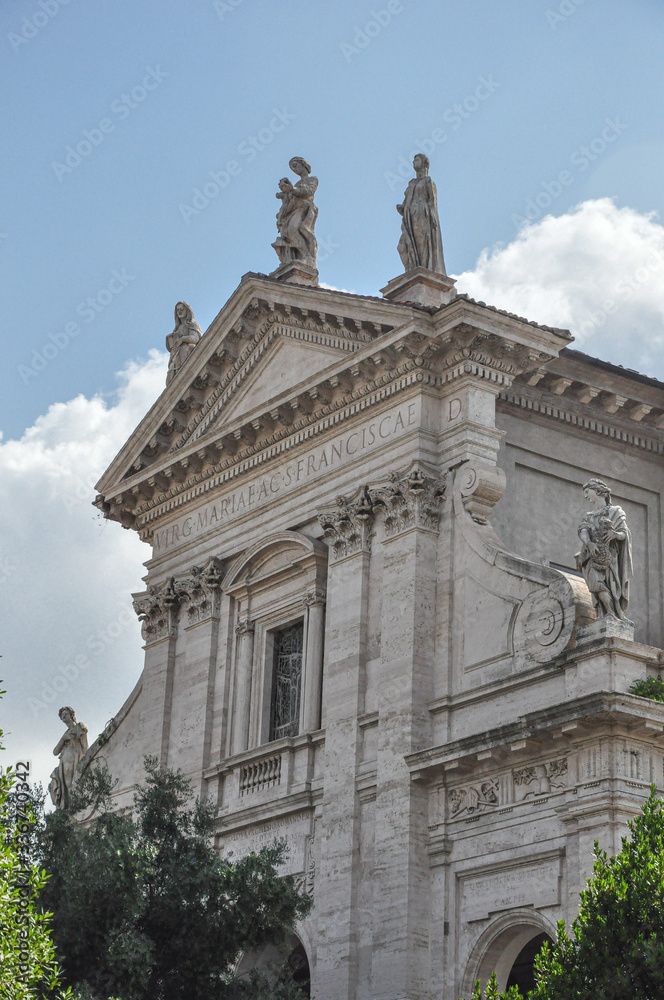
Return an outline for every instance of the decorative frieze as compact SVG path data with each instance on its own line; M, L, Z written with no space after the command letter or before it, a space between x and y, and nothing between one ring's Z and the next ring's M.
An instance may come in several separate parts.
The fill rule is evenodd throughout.
M449 820L466 819L508 808L523 801L549 795L564 790L568 784L568 759L564 755L550 760L526 765L501 774L495 777L488 777L460 786L450 788L447 795Z
M551 761L515 769L512 773L514 785L514 799L518 802L530 797L549 794L553 790L565 788L567 784L568 766L567 758L563 757Z
M500 805L500 788L498 779L487 779L487 780L460 788L454 788L449 791L450 818L457 818L463 815L472 815L493 810Z
M390 481L388 485L378 487L369 491L369 496L374 509L382 509L384 513L385 534L388 538L412 527L419 527L438 532L440 503L445 497L445 477L433 479L416 469L405 475L397 472L390 473Z
M324 536L330 540L330 547L335 561L359 552L370 552L373 521L374 521L374 506L368 489L365 485L358 500L353 502L344 497L339 497L335 503L318 514L318 519L324 531Z

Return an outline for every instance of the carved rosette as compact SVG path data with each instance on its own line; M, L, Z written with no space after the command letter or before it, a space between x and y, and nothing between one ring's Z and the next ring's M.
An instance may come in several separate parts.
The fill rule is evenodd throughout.
M171 638L176 635L180 602L180 596L174 578L170 578L166 583L159 585L149 585L146 593L136 595L133 601L133 607L141 623L142 636L147 645L165 638Z
M324 531L324 535L330 540L330 547L335 561L361 552L370 552L374 510L372 501L367 487L365 485L358 501L353 502L344 497L338 498L335 504L318 514L318 519Z
M369 494L374 509L378 508L384 511L385 531L388 538L413 527L418 527L437 532L439 525L439 506L445 495L445 477L436 480L426 476L418 469L407 474L391 473L389 485L372 489Z
M221 589L222 573L221 562L216 557L212 557L201 567L194 566L186 577L177 580L175 585L180 596L188 625L193 625L210 618L218 614Z

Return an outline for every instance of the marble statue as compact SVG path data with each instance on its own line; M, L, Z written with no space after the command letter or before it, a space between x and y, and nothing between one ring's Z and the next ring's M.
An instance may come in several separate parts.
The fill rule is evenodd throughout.
M300 261L312 267L316 266L317 243L314 233L314 229L318 211L313 199L318 186L318 179L310 175L311 168L308 162L300 157L293 157L289 163L289 168L301 178L293 185L288 178L281 178L276 196L282 202L277 216L277 226L279 235L273 245L282 265L292 261Z
M58 809L65 809L69 808L71 792L75 782L78 765L88 748L87 727L82 723L77 722L74 710L68 706L64 706L59 711L59 716L67 728L53 750L54 755L59 756L59 763L50 776L49 790L54 806Z
M180 370L202 336L202 331L199 325L195 320L192 308L188 303L181 301L176 304L174 312L175 328L166 338L166 347L170 354L166 382L167 386Z
M446 274L438 212L436 186L428 174L430 160L424 154L419 153L414 156L413 165L416 175L409 183L404 195L403 203L395 207L402 217L402 228L398 251L406 272L419 267L442 274Z
M593 477L583 487L584 498L595 508L586 514L578 529L578 533L582 543L581 549L575 556L578 569L582 572L592 596L598 619L609 616L625 621L629 598L629 587L632 576L632 550L631 535L623 508L612 504L611 489L602 481Z

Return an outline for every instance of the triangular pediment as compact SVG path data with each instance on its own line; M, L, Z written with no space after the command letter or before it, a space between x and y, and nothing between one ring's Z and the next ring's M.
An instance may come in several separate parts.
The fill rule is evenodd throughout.
M282 395L323 370L344 355L343 350L314 344L281 334L265 352L252 375L222 410L220 416L225 424L232 422L258 408L264 408Z
M369 317L358 318L355 297L322 288L307 288L275 282L259 275L247 275L225 305L175 378L171 381L96 486L106 497L121 489L140 493L136 500L167 489L169 472L163 468L184 456L182 468L176 469L177 482L189 477L201 462L196 450L208 447L229 426L260 410L270 410L272 401L287 418L293 411L283 410L283 398L340 363L348 363L353 355L392 328L400 307L376 302ZM160 482L150 483L152 469Z

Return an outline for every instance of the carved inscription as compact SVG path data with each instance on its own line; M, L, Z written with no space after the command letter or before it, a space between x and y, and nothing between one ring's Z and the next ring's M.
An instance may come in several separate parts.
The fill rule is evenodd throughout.
M280 869L281 874L299 874L306 871L308 863L307 840L311 834L311 819L308 813L299 813L259 825L247 830L236 831L223 836L223 851L236 857L241 857L253 852L258 852L261 848L273 843L275 839L286 841L288 853Z
M483 920L492 913L524 906L544 907L560 904L560 859L556 857L547 860L500 869L484 874L463 878L463 916L466 921Z
M359 425L353 430L317 447L277 469L268 476L261 476L221 498L205 505L196 512L154 532L153 540L154 554L160 555L200 535L217 528L245 513L267 503L278 495L291 491L309 480L329 475L330 471L367 452L372 451L414 426L418 420L418 403L414 401L391 410L378 417Z

